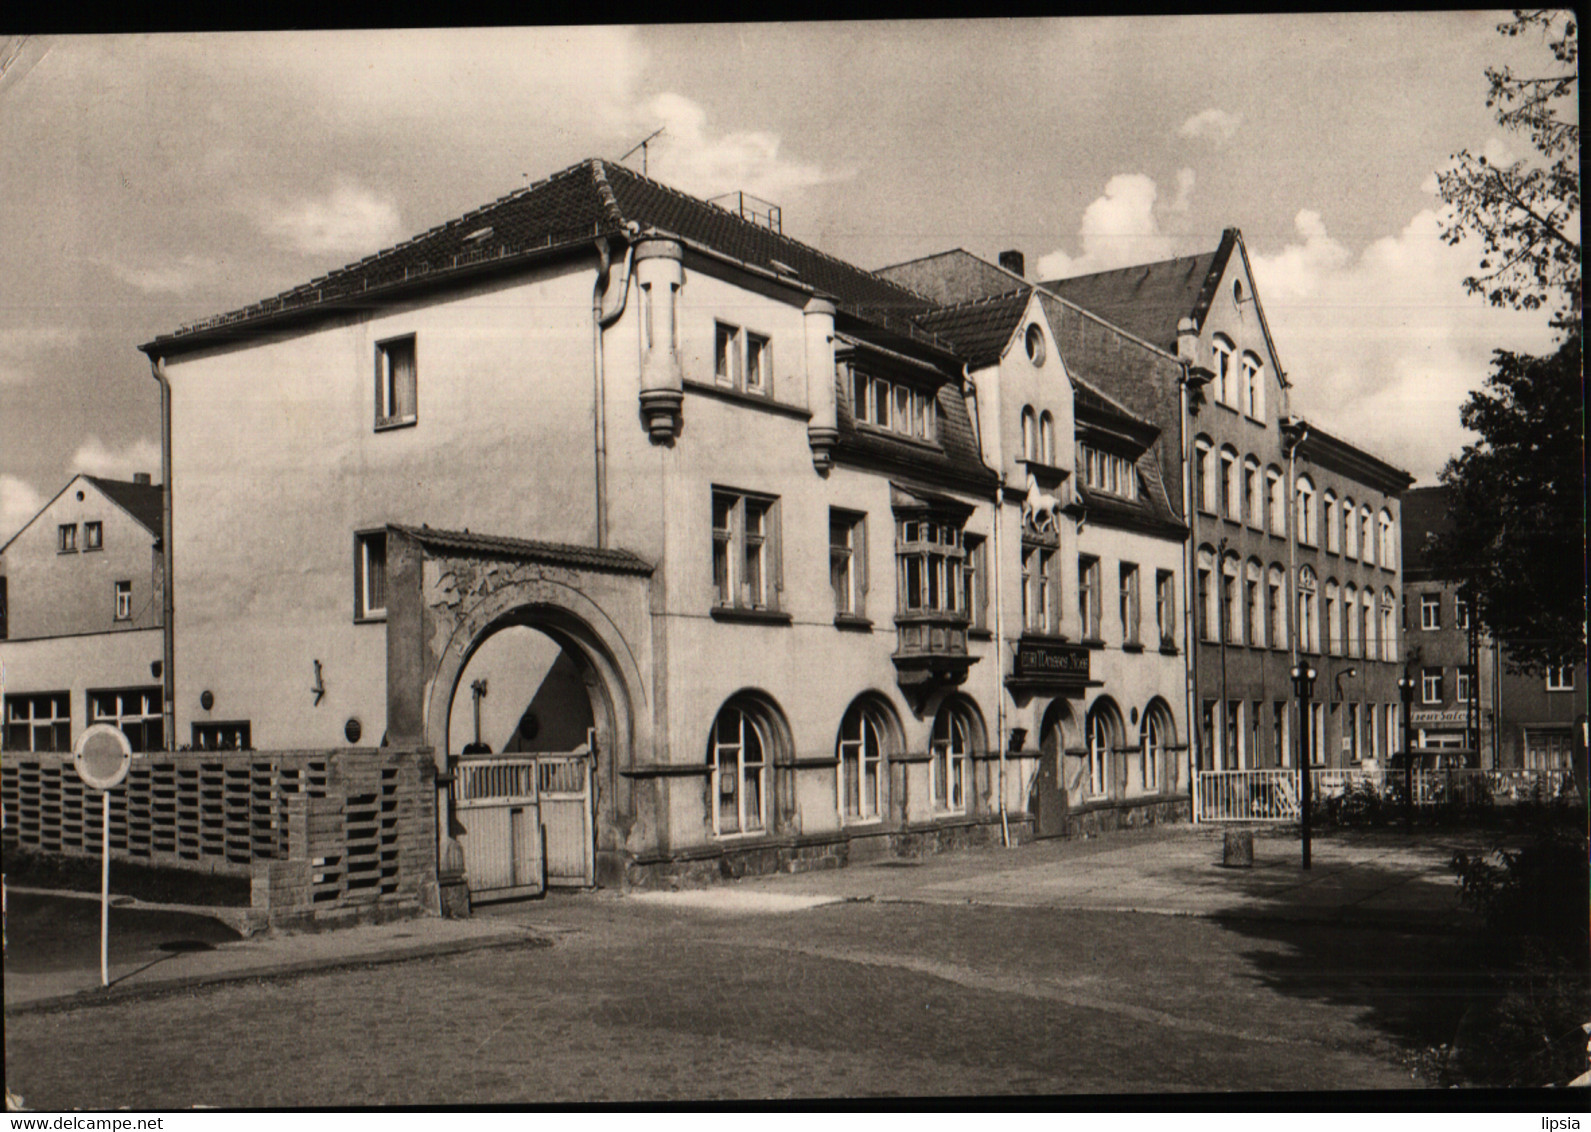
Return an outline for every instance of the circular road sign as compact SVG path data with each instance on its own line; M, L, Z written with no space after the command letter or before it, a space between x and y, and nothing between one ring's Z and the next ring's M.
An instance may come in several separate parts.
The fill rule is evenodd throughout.
M130 744L124 734L116 725L101 723L86 728L75 743L73 757L74 766L84 783L95 790L106 791L120 784L127 775L132 755Z

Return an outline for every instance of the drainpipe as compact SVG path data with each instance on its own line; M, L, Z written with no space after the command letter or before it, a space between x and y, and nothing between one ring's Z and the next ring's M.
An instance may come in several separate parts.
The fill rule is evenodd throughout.
M1190 804L1196 825L1199 811L1198 776L1203 762L1202 729L1197 681L1197 638L1194 613L1197 537L1194 502L1192 498L1192 391L1202 389L1214 374L1195 365L1198 341L1196 324L1189 318L1179 321L1177 354L1184 369L1178 380L1180 408L1182 493L1183 513L1189 531L1184 543L1183 597L1186 727L1190 784Z
M161 390L161 435L162 573L162 645L162 721L165 750L176 750L174 711L174 611L172 511L171 414L171 389L162 358L150 357L151 372Z
M634 244L632 239L627 248L624 280L618 292L616 303L611 310L604 310L603 302L606 293L611 263L608 238L604 236L595 240L600 263L593 291L594 385L594 414L596 545L600 548L608 547L608 510L605 387L605 369L603 331L621 317L626 305L630 278L633 267ZM633 237L638 227L633 221L629 225L629 235Z
M1287 482L1285 492L1285 529L1287 533L1288 555L1288 574L1284 588L1287 604L1290 668L1299 665L1297 565L1297 542L1296 449L1308 435L1308 424L1289 417L1284 423L1283 439L1287 446ZM1300 736L1307 735L1306 706L1301 700L1298 705ZM1312 765L1313 748L1311 743L1309 757ZM1310 766L1302 768L1305 774L1311 773Z
M1008 775L1005 694L1003 684L1005 659L1005 647L1001 577L1000 522L1006 477L1002 469L994 490L994 505L991 529L992 559L986 570L994 582L995 696L999 768L998 777L998 807L1002 831L1002 846L1009 848L1011 844L1008 815L1007 792ZM981 453L985 453L977 395L977 387L970 374L970 367L963 363L963 391L971 396L973 424Z

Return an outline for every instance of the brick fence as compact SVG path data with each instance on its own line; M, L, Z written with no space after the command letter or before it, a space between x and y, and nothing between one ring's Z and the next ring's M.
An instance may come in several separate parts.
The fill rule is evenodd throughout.
M126 782L111 793L111 857L150 866L250 878L254 919L272 926L310 927L407 914L435 904L435 768L429 749L352 748L339 750L152 753L135 757ZM99 857L100 803L96 792L82 785L68 755L8 752L0 756L0 800L4 811L3 844L69 856Z

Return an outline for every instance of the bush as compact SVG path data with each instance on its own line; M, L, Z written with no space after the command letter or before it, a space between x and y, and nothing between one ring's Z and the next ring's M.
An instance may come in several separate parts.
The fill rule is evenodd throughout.
M1583 1024L1591 1019L1591 975L1585 967L1591 944L1591 850L1583 824L1571 824L1560 811L1544 809L1521 817L1523 841L1518 848L1497 847L1488 853L1456 853L1451 864L1459 879L1463 901L1481 913L1485 927L1476 939L1477 958L1491 976L1488 991L1473 1004L1454 1052L1454 1067L1473 1083L1504 1086L1563 1084L1585 1070L1587 1063Z
M1377 827L1385 825L1390 811L1376 786L1368 780L1349 782L1342 791L1317 800L1312 808L1313 812L1325 824L1344 827Z

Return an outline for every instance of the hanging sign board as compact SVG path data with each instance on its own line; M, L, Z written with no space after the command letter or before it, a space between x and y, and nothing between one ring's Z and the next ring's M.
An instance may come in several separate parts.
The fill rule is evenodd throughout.
M92 725L84 730L74 746L73 763L80 777L86 785L96 790L107 791L120 784L128 773L132 756L130 745L124 733L116 725L102 723Z

